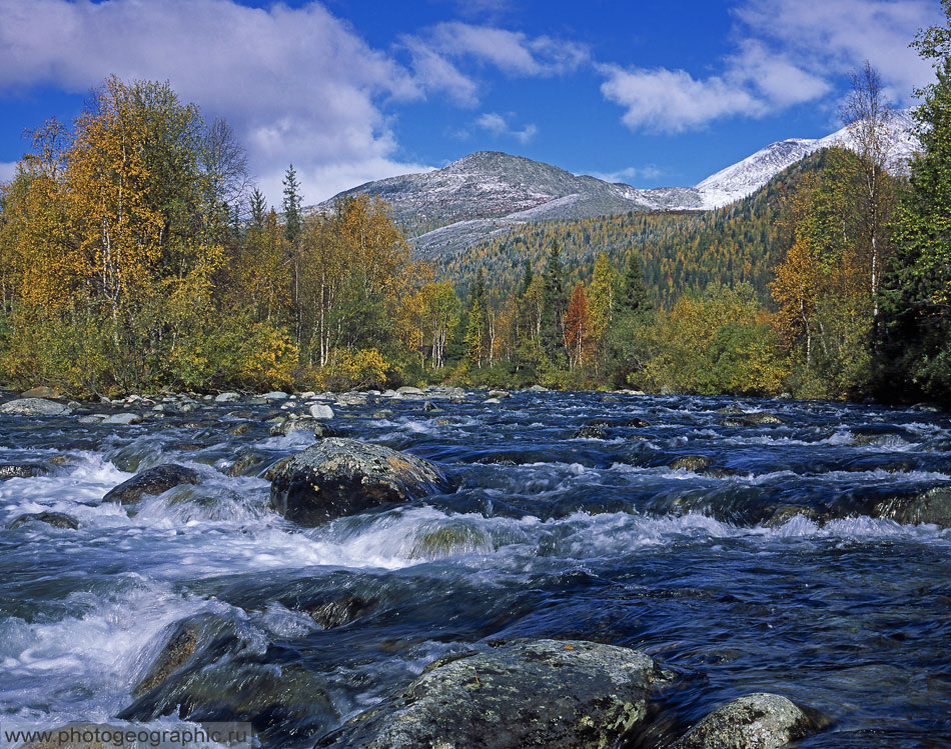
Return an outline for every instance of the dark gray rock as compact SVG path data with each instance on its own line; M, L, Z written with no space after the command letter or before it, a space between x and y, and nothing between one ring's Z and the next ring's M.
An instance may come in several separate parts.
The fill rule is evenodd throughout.
M606 433L600 428L596 426L581 426L572 436L572 438L606 439Z
M647 714L647 700L654 686L666 681L666 676L649 656L634 650L582 641L515 641L481 653L436 661L399 695L354 718L317 745L322 746L386 749L459 746L462 738L465 746L499 749L522 747L600 747L614 745L644 722Z
M37 513L23 514L18 516L8 524L7 528L13 530L31 522L39 522L47 524L53 527L64 529L78 529L79 525L78 521L73 517L63 513L53 512L41 512Z
M773 413L767 412L749 412L744 414L744 418L754 424L784 424L785 421Z
M176 464L164 464L144 471L115 487L103 497L103 502L115 502L125 505L138 503L144 495L158 495L173 487L183 484L197 484L200 480L200 474L193 469Z
M755 426L755 422L752 421L744 416L738 416L725 419L720 423L723 427L744 427Z
M120 720L151 721L169 714L196 721L248 721L260 732L284 723L286 731L292 728L319 735L338 719L325 691L326 685L322 678L298 663L284 663L279 668L263 659L257 639L246 623L207 613L187 618L169 627L144 651L145 663L133 692L137 699L117 715Z
M671 745L671 749L773 749L817 732L828 722L811 709L802 708L786 698L776 694L756 693L739 698L724 705L706 716L683 737Z
M331 629L346 625L371 612L374 608L372 604L361 598L351 595L346 595L342 597L299 609L308 615L318 624L325 629Z
M319 439L336 436L338 435L332 428L313 418L305 417L281 422L272 426L269 431L270 436L277 436L286 435L296 431L304 431L312 433Z
M71 414L71 409L64 404L43 398L20 398L0 405L0 413L25 416L61 416Z
M241 455L230 465L223 469L225 474L232 477L255 475L264 459L262 455L252 452L246 452Z
M650 426L649 422L639 418L634 417L630 419L618 421L615 426L642 428Z
M868 514L873 517L888 518L902 524L915 524L926 523L935 524L945 528L951 528L951 486L938 486L904 495L888 498L877 502Z
M436 466L423 459L382 446L344 438L328 438L302 452L275 465L268 471L267 476L271 481L271 505L284 517L301 525L315 526L338 517L356 514L389 502L402 502L449 489L448 481Z
M711 464L711 460L704 456L682 456L670 462L668 465L671 469L677 470L696 471L700 469L705 468Z
M48 467L41 464L27 463L23 464L0 464L0 480L4 480L14 478L28 478L45 475L49 472Z

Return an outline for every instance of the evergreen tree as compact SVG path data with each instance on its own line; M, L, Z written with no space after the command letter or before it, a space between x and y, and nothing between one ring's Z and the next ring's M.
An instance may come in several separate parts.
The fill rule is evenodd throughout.
M562 357L564 350L564 318L566 302L564 288L564 272L560 256L560 247L556 241L552 246L544 269L542 306L543 312L541 327L541 342L545 352L553 363Z
M486 287L483 273L479 272L475 282L470 290L468 300L464 341L466 350L466 359L471 366L481 368L486 358L485 351L487 340L486 329L488 321L488 312L486 304Z
M628 265L622 279L621 290L618 301L619 309L624 312L640 313L649 311L651 307L648 290L644 282L643 273L637 253L631 252L629 256Z
M284 197L282 205L284 213L285 234L288 241L293 244L297 241L301 233L302 225L302 217L301 210L302 198L300 192L300 187L294 167L290 163L282 183L284 187L283 192Z
M258 188L254 188L251 193L250 198L250 221L249 228L263 231L265 219L267 213L267 205L263 194Z
M910 189L903 194L899 206L894 238L896 245L895 262L883 285L883 315L886 321L885 337L879 353L878 367L881 397L923 396L948 402L951 398L951 242L951 81L951 0L943 0L942 5L948 20L945 26L929 28L920 33L914 45L923 57L933 62L938 80L917 94L925 100L914 112L922 151L911 163Z

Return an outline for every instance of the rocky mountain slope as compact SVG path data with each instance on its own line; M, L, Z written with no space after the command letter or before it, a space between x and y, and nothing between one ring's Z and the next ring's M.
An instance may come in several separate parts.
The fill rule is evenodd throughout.
M395 219L409 233L418 257L429 258L458 252L476 242L509 231L513 226L546 220L584 218L636 211L712 210L752 194L784 169L822 148L837 145L852 147L852 141L846 127L822 139L792 139L774 143L690 187L639 189L622 183L611 183L588 176L575 175L557 167L522 157L491 151L475 152L442 169L400 176L359 185L315 207L319 210L330 210L337 198L353 193L367 193L389 202ZM892 121L893 160L900 170L916 147L909 111L895 112Z

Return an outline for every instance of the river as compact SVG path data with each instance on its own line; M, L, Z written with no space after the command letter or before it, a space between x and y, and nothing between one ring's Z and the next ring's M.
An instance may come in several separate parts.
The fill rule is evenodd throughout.
M0 463L42 464L44 475L0 481L0 528L23 513L64 512L78 520L78 530L33 522L0 532L0 725L16 722L51 727L74 721L112 721L137 700L132 691L175 622L204 612L229 623L235 642L216 657L207 702L196 696L186 707L192 720L238 719L246 685L273 690L284 701L253 717L265 746L304 746L413 680L432 660L492 641L523 637L581 639L641 649L680 675L680 685L657 706L656 746L729 699L758 691L776 692L823 712L832 724L799 747L914 747L951 745L951 530L863 514L870 503L951 483L951 420L935 410L779 400L522 392L492 404L481 393L425 411L420 400L370 398L364 405L333 405L338 433L417 454L440 465L457 487L453 492L303 530L269 510L269 482L260 476L266 466L315 442L305 431L269 437L268 405L202 402L200 409L130 425L79 424L76 417L0 416ZM146 498L134 509L100 501L108 490L145 468L172 462L195 468L203 482ZM329 623L312 612L340 601L347 615ZM600 435L572 437L592 420ZM232 466L248 454L243 472Z

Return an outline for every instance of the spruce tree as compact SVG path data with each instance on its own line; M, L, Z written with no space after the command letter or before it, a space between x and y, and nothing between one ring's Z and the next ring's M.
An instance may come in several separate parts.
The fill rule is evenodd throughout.
M282 205L284 213L285 236L290 243L295 244L300 235L302 227L300 184L297 179L296 172L292 164L290 164L282 182L284 186L283 193L284 197Z
M267 208L266 201L263 194L258 188L254 188L250 196L250 228L258 230L263 230Z
M622 312L641 313L649 311L651 307L649 299L649 294L643 279L643 274L638 255L632 251L629 255L628 265L622 279L621 290L618 301L619 308Z
M541 341L545 352L552 361L557 364L564 352L564 318L566 303L564 288L564 272L560 256L560 248L557 242L554 242L545 266L543 274L543 316L541 328Z

